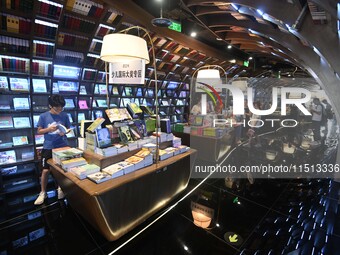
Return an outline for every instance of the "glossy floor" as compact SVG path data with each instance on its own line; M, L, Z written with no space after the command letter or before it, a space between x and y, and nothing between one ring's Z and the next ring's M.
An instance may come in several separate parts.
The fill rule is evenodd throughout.
M173 209L160 212L117 241L108 242L99 234L68 205L66 201L51 201L31 212L41 212L40 222L43 226L45 236L39 237L28 245L23 244L20 248L16 242L16 248L7 249L8 254L105 254L209 254L280 254L288 241L283 238L285 244L271 243L263 244L262 239L268 240L269 236L266 232L270 231L269 223L270 219L289 218L285 226L299 226L302 221L300 214L291 214L295 204L301 205L310 201L309 195L329 201L335 201L337 206L338 184L328 180L297 181L283 180L257 180L251 186L247 181L242 180L231 188L227 188L224 179L208 179L203 183L196 179L192 179L186 191L173 202ZM204 229L196 226L193 221L192 203L197 203L207 207L213 209L212 220L208 228ZM337 224L333 224L335 229L327 237L340 241L339 230ZM28 216L26 221L19 221L16 227L20 234L20 226L24 226L29 221ZM339 249L332 249L332 254L339 254ZM16 237L14 235L6 238L13 238L12 245ZM185 199L181 199L183 195L189 193ZM313 210L311 203L307 210ZM330 184L334 189L330 192Z

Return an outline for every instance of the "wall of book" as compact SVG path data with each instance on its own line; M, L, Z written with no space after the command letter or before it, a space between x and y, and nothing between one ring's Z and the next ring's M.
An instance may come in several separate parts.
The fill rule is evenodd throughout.
M131 119L145 119L154 115L156 103L158 104L160 117L174 123L188 121L189 103L189 79L194 70L205 64L218 64L227 69L228 63L208 56L203 53L177 43L168 38L160 37L151 32L156 51L158 81L156 90L154 75L154 66L147 65L145 84L138 85L126 84L106 84L104 65L99 56L104 36L132 25L123 21L123 13L108 6L94 1L70 0L9 0L1 1L0 72L0 208L16 208L12 210L5 209L5 214L0 213L0 220L23 212L17 208L25 208L31 206L39 189L38 164L44 136L37 134L36 126L41 113L48 110L48 95L60 94L65 97L66 103L64 111L68 114L73 130L68 134L70 146L77 146L77 137L81 136L81 122L85 120L90 121L102 117L107 118L105 109L128 109ZM18 238L18 242L12 244L13 250L28 246L36 240L30 234L31 229L25 234ZM49 199L55 199L52 178L49 182ZM42 238L44 230L37 231L38 239ZM126 119L123 113L117 120ZM158 95L158 102L154 99Z

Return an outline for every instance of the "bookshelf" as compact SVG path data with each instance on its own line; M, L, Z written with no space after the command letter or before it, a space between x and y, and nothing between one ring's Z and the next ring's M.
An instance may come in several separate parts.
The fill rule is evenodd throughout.
M0 166L1 171L17 167L15 174L8 176L0 175L0 208L14 208L12 213L4 215L6 219L20 207L27 208L32 205L39 188L38 168L42 142L41 137L37 136L35 127L39 115L48 109L48 96L58 93L63 95L68 103L65 109L75 129L75 137L68 137L70 146L76 146L79 133L79 124L82 119L94 119L104 114L106 108L107 94L109 95L109 107L125 107L130 102L140 105L147 105L153 112L155 108L155 83L153 75L155 71L151 65L147 65L145 84L138 85L124 84L110 84L106 89L104 63L99 57L103 38L107 34L132 25L125 22L124 14L108 5L94 1L54 0L10 0L1 2L0 71L0 113L3 119L0 120L0 154L7 158L12 156L14 150L16 161L4 161ZM151 31L156 50L160 112L161 118L169 118L172 123L186 122L189 108L189 79L195 69L205 64L220 64L227 68L228 63L212 58L201 52L179 44L168 38L158 36ZM7 187L18 181L26 184L14 192L8 192ZM18 239L25 238L23 247L30 247L29 231ZM55 199L52 179L49 185L49 198ZM26 143L13 145L13 137L21 138ZM29 122L27 126L13 127L18 121ZM26 165L30 166L30 170L20 170ZM12 87L16 78L18 82L16 87ZM14 206L15 199L22 201ZM24 100L24 106L17 105Z

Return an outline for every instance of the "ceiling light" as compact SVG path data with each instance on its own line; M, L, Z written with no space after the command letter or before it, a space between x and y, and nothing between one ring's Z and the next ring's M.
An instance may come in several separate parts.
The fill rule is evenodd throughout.
M232 63L236 63L236 61L237 60L233 59L228 62Z
M231 49L232 47L232 45L228 45L228 47L226 48Z
M187 246L185 244L183 247L185 251L188 251L189 250Z
M191 32L190 36L192 37L196 37L197 35L197 33L195 32Z
M252 60L253 58L254 57L249 57L248 60Z
M224 40L222 39L218 37L217 36L216 40L220 41Z
M238 6L232 3L231 2L232 7L237 11L239 10Z
M256 9L257 13L261 15L262 17L264 13L264 12L258 9L257 10Z

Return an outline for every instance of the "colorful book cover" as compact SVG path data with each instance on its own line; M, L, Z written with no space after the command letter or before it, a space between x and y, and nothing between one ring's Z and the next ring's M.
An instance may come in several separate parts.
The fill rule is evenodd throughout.
M29 92L29 86L28 79L20 78L12 78L11 76L10 81L10 86L12 91Z
M45 79L35 79L31 80L33 81L33 91L36 93L45 93L47 92L46 81Z
M6 76L0 76L0 91L7 91L9 90L8 81Z
M0 116L0 128L13 128L13 120L11 116Z
M79 100L78 105L79 105L79 109L88 109L87 101L85 100Z
M29 117L13 117L13 121L15 129L16 128L27 128L31 127L30 122L30 121Z
M16 137L12 137L13 145L16 146L28 144L28 140L27 136L14 136Z

